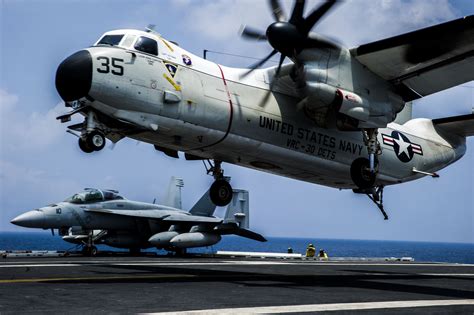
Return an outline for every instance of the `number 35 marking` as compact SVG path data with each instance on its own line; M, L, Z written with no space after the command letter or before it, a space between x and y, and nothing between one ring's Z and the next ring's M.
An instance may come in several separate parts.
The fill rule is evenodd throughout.
M122 59L116 58L112 58L110 64L110 60L109 57L101 56L97 57L97 61L102 61L99 68L96 70L100 73L108 73L110 72L115 75L122 76L123 76L124 72L124 67L120 64L124 62L124 60ZM112 67L112 71L110 71L111 65Z

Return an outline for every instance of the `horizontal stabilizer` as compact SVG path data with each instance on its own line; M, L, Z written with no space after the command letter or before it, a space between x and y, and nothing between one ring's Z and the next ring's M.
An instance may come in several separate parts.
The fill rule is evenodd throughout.
M236 235L254 240L262 242L266 242L267 240L261 235L255 232L251 231L247 229L241 228L235 223L222 223L224 224L219 225L214 228L214 232L215 232L221 235Z
M472 114L436 119L433 120L433 124L443 130L449 133L454 134L465 137L474 136L474 113Z

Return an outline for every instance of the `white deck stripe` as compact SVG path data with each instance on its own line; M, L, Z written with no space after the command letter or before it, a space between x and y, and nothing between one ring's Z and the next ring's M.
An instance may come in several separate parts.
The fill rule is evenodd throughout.
M367 302L357 303L346 303L324 304L300 305L279 306L259 307L238 308L220 309L213 309L177 312L146 313L149 314L268 314L285 313L308 312L337 311L363 310L374 309L387 309L442 306L467 305L474 305L474 299L465 299L463 300L424 300L402 301Z
M0 263L0 268L33 267L66 267L89 266L99 265L112 266L218 266L255 265L288 265L311 266L388 266L386 267L394 266L415 267L419 266L442 267L473 267L474 265L470 264L428 263L381 263L359 262L337 262L299 261L263 261L230 261L208 262L172 262L144 261L146 262L132 261L128 262L124 261L109 262L105 261L71 261L71 263L21 263L15 262L7 263ZM426 275L438 275L434 273Z

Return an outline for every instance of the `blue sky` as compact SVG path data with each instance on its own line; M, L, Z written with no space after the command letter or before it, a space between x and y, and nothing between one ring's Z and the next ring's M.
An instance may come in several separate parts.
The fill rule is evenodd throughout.
M65 126L56 121L54 117L66 110L55 90L54 79L56 68L63 59L78 50L91 45L105 31L120 28L143 28L149 24L156 24L156 30L166 38L179 42L182 47L198 55L207 49L257 57L265 56L271 49L266 43L245 42L237 36L242 23L263 29L272 21L266 1L233 1L229 0L119 1L0 0L0 61L0 230L27 231L8 222L19 213L63 199L84 187L118 188L129 199L152 201L156 196L160 201L171 175L182 176L185 181L183 205L190 208L212 182L212 178L206 175L201 162L188 162L169 158L155 151L151 145L129 140L120 141L113 150L107 149L89 156L80 152L75 138L65 132ZM249 189L251 198L251 227L268 236L362 239L379 239L427 241L474 242L474 181L474 140L469 138L467 155L459 162L441 171L439 179L427 178L401 185L386 188L385 201L391 219L387 222L365 196L297 181L225 164L225 173L231 176L234 187ZM317 31L338 39L350 47L474 13L474 3L470 0L384 1L358 0L345 2L318 26ZM470 113L474 103L474 83L470 82L459 87L427 97L414 103L416 117L442 117ZM211 55L215 61L231 66L246 66L254 61ZM284 1L288 14L292 2ZM310 5L317 5L319 1L309 1Z

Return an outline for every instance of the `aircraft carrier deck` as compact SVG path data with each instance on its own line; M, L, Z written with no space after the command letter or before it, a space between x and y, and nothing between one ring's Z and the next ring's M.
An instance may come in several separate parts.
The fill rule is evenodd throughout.
M474 265L408 262L360 261L330 261L221 257L187 257L183 258L156 256L127 257L122 255L90 257L72 256L65 257L0 257L0 314L19 313L140 313L177 312L213 314L276 313L311 313L315 312L381 314L418 313L441 314L474 314Z

